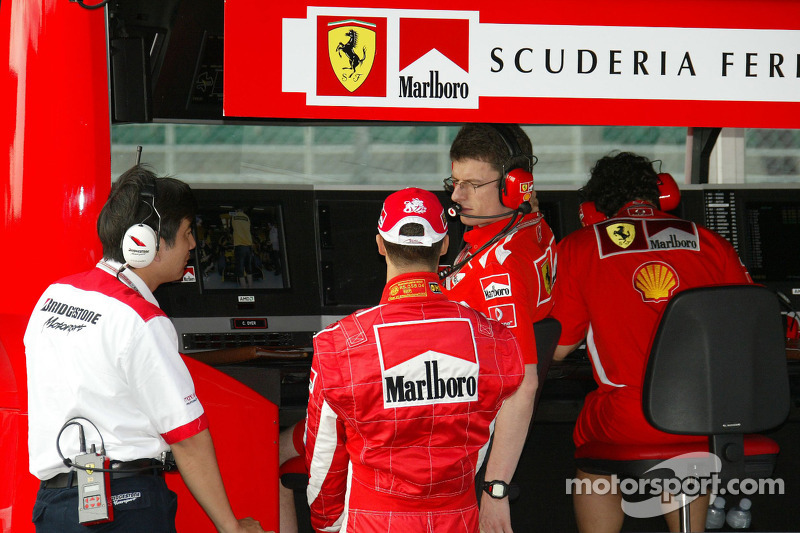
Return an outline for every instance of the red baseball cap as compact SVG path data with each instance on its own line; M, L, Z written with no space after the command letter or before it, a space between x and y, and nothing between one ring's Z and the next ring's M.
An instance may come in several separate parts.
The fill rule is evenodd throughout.
M447 223L442 205L437 197L431 192L417 188L406 188L392 194L385 199L378 223L378 230L381 236L388 242L408 246L425 246L429 247L443 239L447 233ZM399 234L401 226L408 223L419 223L424 229L422 236L407 236Z

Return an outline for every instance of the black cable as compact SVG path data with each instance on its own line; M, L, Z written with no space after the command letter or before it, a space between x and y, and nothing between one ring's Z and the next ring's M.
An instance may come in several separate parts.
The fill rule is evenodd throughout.
M509 222L501 231L472 254L461 261L451 266L446 268L438 273L440 280L445 278L461 269L464 266L473 258L477 256L483 251L497 242L509 234L517 223L522 220L521 214L524 215L520 210L515 210Z
M122 473L138 473L147 470L154 470L158 469L165 470L169 470L163 463L130 469L117 469L113 468L107 469L94 467L90 468L80 465L75 464L72 460L64 457L60 447L60 438L66 428L72 425L77 425L79 428L80 449L81 453L86 453L86 445L83 426L78 420L84 420L93 426L101 441L100 455L105 455L105 447L103 437L96 425L90 420L84 417L73 417L63 424L57 436L56 443L57 452L63 463L68 467L83 470L90 470L99 472ZM116 464L124 462L112 460L110 464Z
M105 7L109 2L109 0L104 0L98 4L88 5L83 2L83 0L72 0L76 2L77 2L79 6L85 9L91 10L98 9Z
M101 441L101 454L105 455L104 440L102 435L96 425L90 420L83 417L73 417L65 422L62 426L57 436L56 443L57 453L66 466L71 466L72 461L64 457L60 448L60 438L66 428L72 425L75 425L79 426L79 433L81 441L80 444L80 450L82 453L86 451L85 440L83 427L77 420L84 420L93 426Z

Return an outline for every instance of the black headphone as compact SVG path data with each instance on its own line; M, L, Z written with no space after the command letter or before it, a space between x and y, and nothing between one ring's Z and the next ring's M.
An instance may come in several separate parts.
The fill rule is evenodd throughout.
M141 183L139 191L139 197L140 201L150 207L151 211L143 221L128 228L123 237L121 244L122 251L126 267L141 268L151 265L160 247L160 236L161 218L155 206L156 188L156 179L149 183ZM150 226L143 223L154 213L158 220L158 230L154 231Z
M489 124L499 135L508 149L508 154L507 164L524 157L530 164L526 167L510 164L506 169L506 163L503 164L502 173L499 189L500 201L503 206L515 210L519 210L526 214L531 212L529 201L533 192L533 181L532 168L539 160L534 154L524 154L519 145L514 132L511 127L506 124Z

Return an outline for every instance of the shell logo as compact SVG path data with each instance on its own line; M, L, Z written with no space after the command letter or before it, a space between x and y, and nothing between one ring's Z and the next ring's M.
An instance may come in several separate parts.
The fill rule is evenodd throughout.
M668 264L660 262L649 262L639 266L634 273L633 278L633 286L642 296L643 301L648 302L656 302L668 300L679 286L679 280L677 272Z

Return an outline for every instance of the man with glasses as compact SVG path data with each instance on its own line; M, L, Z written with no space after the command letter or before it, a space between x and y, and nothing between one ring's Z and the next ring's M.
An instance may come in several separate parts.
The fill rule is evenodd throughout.
M555 257L553 233L536 208L531 171L535 161L530 140L518 125L467 124L461 128L451 147L452 175L445 180L445 188L450 191L453 204L449 211L469 227L464 237L465 244L454 265L445 271L444 288L449 299L460 301L509 327L517 338L525 360L525 377L519 390L506 400L497 418L491 454L487 464L480 511L481 532L490 533L511 533L508 486L515 470L528 432L538 382L536 368L537 358L532 324L548 315L551 305L550 297L554 275Z

